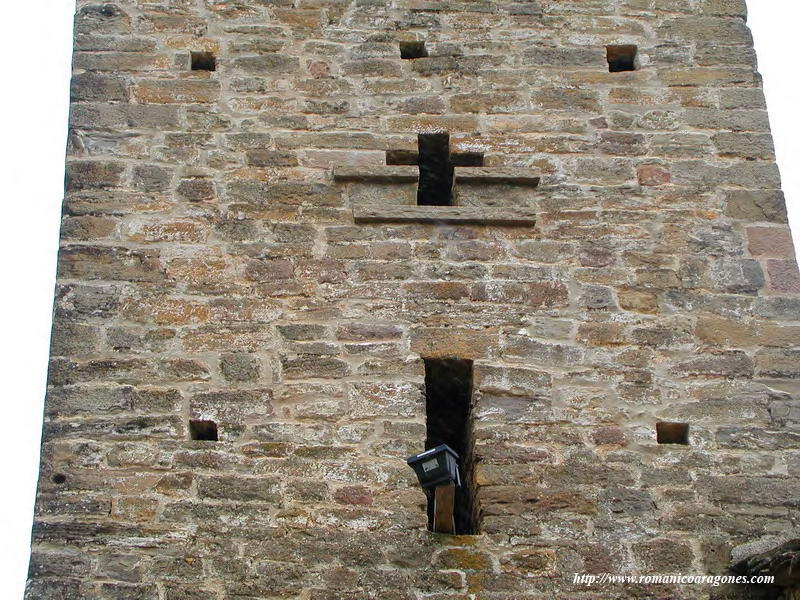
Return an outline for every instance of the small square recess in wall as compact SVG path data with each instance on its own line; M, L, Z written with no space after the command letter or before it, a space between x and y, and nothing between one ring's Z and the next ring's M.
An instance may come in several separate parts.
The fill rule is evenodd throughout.
M214 421L204 420L191 420L189 423L189 427L190 439L200 441L218 441L218 430L217 425Z
M203 52L200 51L196 52L191 52L191 70L196 71L216 71L216 60L215 55L211 52Z
M615 72L636 71L637 46L633 45L611 45L606 47L607 53L607 59L609 67L609 71L613 73Z
M400 48L401 58L406 59L412 59L423 58L428 56L427 50L424 41L408 41L399 43Z
M689 425L685 423L660 422L656 424L657 442L660 444L670 444L689 445Z

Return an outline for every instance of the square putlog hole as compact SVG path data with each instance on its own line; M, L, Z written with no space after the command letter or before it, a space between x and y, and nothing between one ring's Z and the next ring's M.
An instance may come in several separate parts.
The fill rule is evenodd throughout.
M404 42L400 42L399 44L401 56L402 59L414 59L426 57L428 56L427 50L424 41L408 41Z
M678 423L660 422L656 424L657 442L660 444L670 444L689 445L689 424L685 423Z
M214 421L200 420L190 420L189 427L190 439L201 441L218 441L218 430L217 425Z
M610 72L636 71L637 46L633 45L611 45L606 47L607 53L607 58Z
M191 52L191 70L196 71L216 71L216 60L215 55L211 52Z

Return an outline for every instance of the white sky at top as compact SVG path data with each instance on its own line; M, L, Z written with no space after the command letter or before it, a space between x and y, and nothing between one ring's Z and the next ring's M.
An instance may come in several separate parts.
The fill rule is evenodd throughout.
M28 554L42 415L63 180L72 32L73 0L33 0L4 3L1 29L3 90L0 99L2 137L0 141L3 212L0 221L0 264L3 286L0 296L3 340L0 359L3 389L3 409L0 424L0 456L2 460L2 494L0 520L3 542L0 546L0 587L5 598L22 598ZM800 231L800 96L800 84L796 64L796 27L800 19L800 3L795 0L750 0L750 24L754 33L760 69L764 77L772 125L793 231Z

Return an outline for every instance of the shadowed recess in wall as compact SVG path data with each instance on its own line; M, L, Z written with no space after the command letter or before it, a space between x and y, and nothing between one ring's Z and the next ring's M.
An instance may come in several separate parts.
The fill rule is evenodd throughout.
M477 507L475 503L474 482L474 468L472 422L472 388L473 364L471 360L449 359L424 359L427 426L425 448L430 449L445 443L459 455L458 461L462 484L456 491L455 506L455 522L457 534L473 534L478 532ZM431 496L428 503L429 529L433 526L433 501Z

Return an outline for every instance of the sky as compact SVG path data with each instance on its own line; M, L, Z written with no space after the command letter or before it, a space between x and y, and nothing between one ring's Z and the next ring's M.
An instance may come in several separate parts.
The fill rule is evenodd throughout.
M5 2L0 22L4 85L0 98L1 143L0 156L4 211L0 223L0 269L4 283L0 299L0 317L4 342L0 348L0 365L5 397L0 436L3 482L0 525L4 543L0 544L0 588L8 599L22 598L27 566L42 417L63 182L74 0L35 0L36 10L31 10L32 2ZM800 88L796 62L796 25L800 20L800 3L796 0L749 0L749 22L755 38L760 70L764 78L772 127L793 231L797 240L800 229Z

